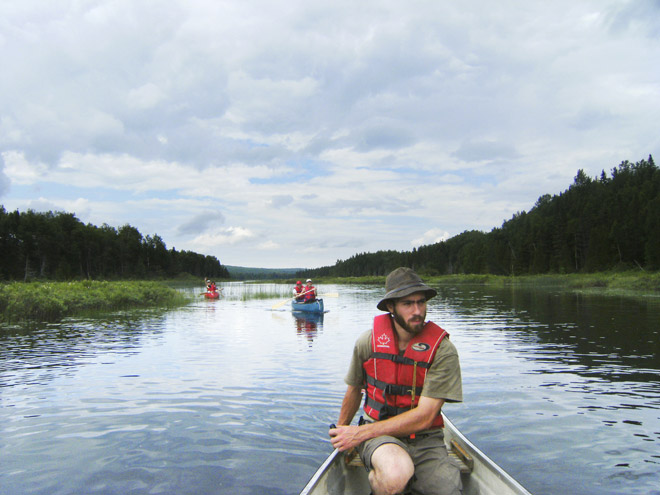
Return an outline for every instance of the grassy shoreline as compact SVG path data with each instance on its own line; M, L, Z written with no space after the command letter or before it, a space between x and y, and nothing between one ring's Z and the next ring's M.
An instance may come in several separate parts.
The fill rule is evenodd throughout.
M500 287L514 286L525 287L543 287L564 289L570 291L584 291L596 293L610 294L629 293L637 295L649 295L660 296L660 272L627 271L623 272L603 272L587 274L553 274L510 276L491 275L487 274L430 276L421 274L422 279L429 285L478 285ZM367 276L365 277L345 277L341 278L327 277L321 277L314 279L315 285L324 284L342 284L385 285L386 276Z
M0 324L14 324L29 321L54 322L66 317L91 312L109 312L123 309L157 307L175 307L187 304L191 300L180 292L160 282L144 281L123 281L117 282L95 281L76 281L74 282L17 282L0 284Z
M119 281L115 282L97 281L77 281L73 282L16 282L0 284L0 324L15 324L29 321L54 322L66 317L93 312L109 312L124 309L158 307L177 307L190 303L190 298L172 287L171 281ZM660 297L660 272L627 271L623 272L605 272L589 274L552 274L519 276L471 275L421 276L430 286L455 285L478 285L500 287L550 288L568 291L608 295L621 295L633 297ZM319 277L314 280L315 285L328 284L352 284L385 286L385 276L370 276L366 277ZM280 294L250 294L255 298L273 298ZM270 282L280 284L296 283L295 281L275 280ZM258 281L265 284L270 281Z

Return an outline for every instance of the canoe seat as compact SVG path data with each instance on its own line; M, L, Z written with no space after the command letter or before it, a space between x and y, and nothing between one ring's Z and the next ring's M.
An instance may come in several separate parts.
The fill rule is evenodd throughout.
M468 454L462 446L453 439L450 443L451 449L450 447L449 456L458 462L461 473L466 474L471 473L474 465L474 461L472 457Z
M452 440L449 455L459 467L461 474L471 474L474 463L472 458L457 442ZM344 454L344 459L347 466L354 467L365 467L360 457L355 449L354 449Z

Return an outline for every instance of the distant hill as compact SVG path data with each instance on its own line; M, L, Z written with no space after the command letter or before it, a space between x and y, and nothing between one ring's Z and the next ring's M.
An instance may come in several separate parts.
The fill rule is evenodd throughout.
M295 277L295 274L303 270L302 268L276 268L272 269L268 268L259 268L225 265L231 278L238 280L253 280L276 279L286 279Z

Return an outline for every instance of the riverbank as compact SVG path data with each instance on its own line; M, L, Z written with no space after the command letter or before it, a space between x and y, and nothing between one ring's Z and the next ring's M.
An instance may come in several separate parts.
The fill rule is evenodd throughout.
M518 276L480 275L461 275L427 276L421 274L424 281L430 285L474 285L497 286L545 287L560 288L567 290L608 294L654 295L660 297L660 272L627 271L623 272L603 272L588 274L551 274ZM326 284L349 284L380 285L384 287L386 276L368 276L366 277L350 277L338 278L334 277L318 278L314 280L315 285Z
M96 281L77 281L73 282L35 282L25 283L19 282L0 284L0 324L12 324L28 321L51 322L58 321L65 317L90 312L104 312L135 308L158 307L175 307L187 304L189 300L184 294L162 283L145 281L120 281L116 282Z

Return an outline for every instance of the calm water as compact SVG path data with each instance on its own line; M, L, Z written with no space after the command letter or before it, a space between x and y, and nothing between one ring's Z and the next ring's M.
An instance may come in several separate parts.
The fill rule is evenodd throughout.
M340 292L340 298L325 298L327 312L320 320L300 320L285 309L270 311L278 299L242 301L241 291L278 290L286 298L289 287L226 285L224 300L200 300L180 310L121 313L102 320L77 320L31 329L0 329L0 494L199 494L268 495L296 494L330 451L326 426L336 419L344 389L343 379L355 337L370 324L381 289L337 286L320 287L321 292ZM444 289L429 307L429 317L448 330L462 357L465 403L445 406L445 412L472 441L535 494L660 494L660 301L562 295L546 291L464 288Z

